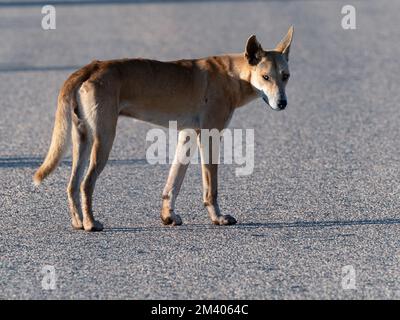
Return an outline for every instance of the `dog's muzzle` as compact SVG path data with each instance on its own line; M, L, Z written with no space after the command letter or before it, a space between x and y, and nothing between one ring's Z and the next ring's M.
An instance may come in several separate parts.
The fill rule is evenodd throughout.
M284 110L287 106L287 100L285 99L279 99L277 102L276 107L271 105L267 96L263 93L262 94L262 98L266 104L272 108L272 109L276 111L280 111Z

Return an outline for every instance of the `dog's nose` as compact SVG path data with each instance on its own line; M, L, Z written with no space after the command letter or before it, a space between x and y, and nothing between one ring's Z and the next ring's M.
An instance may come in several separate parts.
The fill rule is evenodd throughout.
M283 99L279 99L277 104L280 109L285 109L287 105L287 100Z

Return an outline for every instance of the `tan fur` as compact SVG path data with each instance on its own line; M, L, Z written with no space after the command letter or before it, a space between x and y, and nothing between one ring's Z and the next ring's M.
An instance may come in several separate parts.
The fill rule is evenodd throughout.
M286 99L284 91L287 82L289 50L293 33L293 27L273 51L264 51L254 35L247 42L245 53L216 56L200 59L165 62L143 59L129 59L106 61L94 61L71 75L64 84L60 92L52 140L48 153L43 163L34 176L34 182L38 184L53 171L59 162L66 148L72 131L73 157L71 178L67 189L73 228L91 231L102 230L103 226L93 218L92 207L92 197L96 180L106 164L115 136L117 120L120 115L128 116L159 125L168 126L169 121L177 121L178 127L181 131L177 150L177 154L184 151L185 129L191 128L199 132L198 141L201 158L207 157L211 159L219 150L215 149L205 149L201 142L200 129L224 129L236 108L243 106L257 97L261 97L274 109L283 109L282 98ZM221 214L217 200L217 173L218 165L202 161L203 199L213 224L227 225L237 223L233 217ZM163 203L161 215L164 224L181 225L181 218L174 213L174 205L183 181L187 166L176 161L172 166L163 194ZM84 172L88 162L88 170ZM268 80L263 79L268 75Z
M43 163L33 177L35 185L39 185L57 166L60 161L69 141L71 126L71 114L74 109L77 108L75 93L76 88L88 79L93 69L91 65L82 68L71 75L64 84L58 97L58 105L56 113L55 121L51 143L48 153Z

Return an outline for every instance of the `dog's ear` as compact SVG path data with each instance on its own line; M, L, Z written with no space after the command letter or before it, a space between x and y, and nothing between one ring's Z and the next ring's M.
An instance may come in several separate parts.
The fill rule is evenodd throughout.
M275 50L283 54L288 62L289 58L289 53L292 40L293 36L294 28L295 27L291 26L288 31L286 35L280 42L276 47Z
M251 35L247 41L245 52L245 56L247 59L249 64L252 65L257 65L261 60L263 54L263 50L255 35Z

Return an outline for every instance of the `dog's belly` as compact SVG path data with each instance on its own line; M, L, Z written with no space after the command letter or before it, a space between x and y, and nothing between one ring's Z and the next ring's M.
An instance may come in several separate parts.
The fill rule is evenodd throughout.
M190 110L180 110L153 108L142 106L137 104L133 104L128 102L121 102L120 105L120 115L132 117L136 119L165 127L169 127L170 121L177 121L177 129L186 129L184 128L199 129L200 127L200 117L197 112L194 112Z

